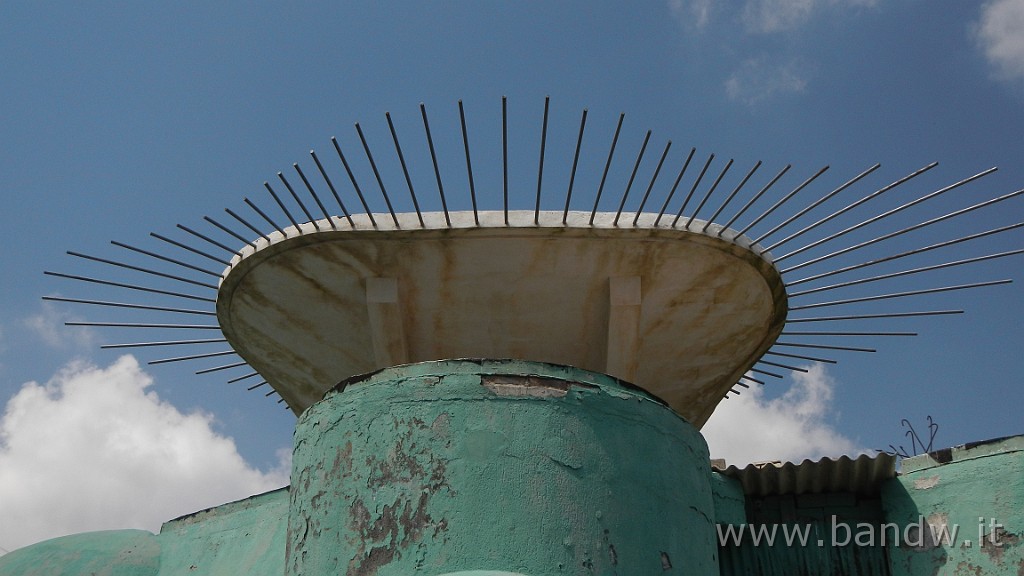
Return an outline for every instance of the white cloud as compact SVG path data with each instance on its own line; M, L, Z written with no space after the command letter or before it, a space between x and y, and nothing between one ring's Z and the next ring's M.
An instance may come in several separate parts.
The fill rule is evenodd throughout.
M976 25L977 38L989 62L993 66L1000 77L1010 80L1024 79L1024 0L993 0L984 4L981 8L980 20Z
M63 325L65 322L79 319L56 307L49 302L43 302L42 307L39 313L23 319L23 325L27 330L53 349L67 349L72 348L83 349L93 347L97 339L95 331L88 327L75 326L71 327Z
M805 90L807 82L799 72L799 66L794 62L781 65L773 65L767 62L767 58L763 56L746 60L725 82L725 87L727 95L731 100L753 105L771 97L778 95L800 93Z
M712 458L725 458L728 463L742 467L750 462L775 460L799 462L807 458L814 459L866 452L833 428L829 420L834 414L832 403L835 383L820 365L810 366L807 373L794 372L792 387L782 396L769 400L764 398L763 388L753 387L722 402L701 431L708 442Z
M774 33L788 31L798 28L808 21L817 4L817 0L748 0L742 12L742 20L748 31L763 33Z
M709 23L714 0L669 0L668 5L673 15L682 22L693 26L699 29L704 27Z
M106 529L139 528L156 531L165 520L286 485L287 481L287 452L279 468L265 473L248 465L239 454L233 440L212 430L212 415L201 413L184 414L146 388L153 382L132 356L124 356L105 369L82 363L71 363L44 385L28 382L8 403L0 422L0 545L8 550L63 534Z

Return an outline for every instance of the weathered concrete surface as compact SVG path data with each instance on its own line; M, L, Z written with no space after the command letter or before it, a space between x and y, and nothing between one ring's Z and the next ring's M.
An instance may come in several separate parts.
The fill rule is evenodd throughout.
M148 532L140 530L120 530L84 533L52 539L19 549L0 557L0 576L158 576L160 567L161 547L156 536Z
M423 214L427 227L421 227L414 214L398 215L403 228L397 230L390 218L379 218L376 228L356 218L356 228L339 219L335 230L325 221L288 229L254 241L229 267L218 294L217 315L225 336L242 357L266 379L297 414L319 399L330 386L346 378L401 363L457 358L515 358L570 365L626 379L661 397L692 424L701 427L729 388L774 342L782 328L787 308L785 290L777 270L744 236L695 220L689 229L671 227L671 217L654 226L655 214L642 214L637 226L613 225L614 214L599 214L591 226L589 213L571 213L565 226L560 212L541 212L538 226L531 212L512 212L507 227L502 212L483 212L477 227L472 213L451 213L452 227L446 225L443 214Z
M886 511L886 521L897 523L904 538L910 541L889 549L893 576L968 575L972 576L995 575L1024 576L1024 435L1012 438L955 448L904 460L902 475L883 485L883 505Z
M745 497L741 483L737 479L728 477L718 472L712 472L710 476L710 483L712 491L715 524L729 524L738 525L747 523L747 516L745 507L746 503Z
M712 575L718 573L708 453L702 436L673 411L640 390L626 387L609 377L572 368L513 361L445 361L391 368L331 392L300 417L295 433L286 573L293 576L387 576L430 575L472 570L498 570L534 576L557 574L645 575L656 574Z

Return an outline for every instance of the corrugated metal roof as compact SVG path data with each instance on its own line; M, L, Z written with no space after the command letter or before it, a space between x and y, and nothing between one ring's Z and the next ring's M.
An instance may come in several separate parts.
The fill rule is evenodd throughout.
M896 477L896 457L885 452L873 456L861 455L854 459L844 456L835 459L825 458L817 461L805 460L799 464L774 462L750 464L741 469L733 465L724 469L716 468L718 472L740 481L746 496L761 497L774 495L840 492L848 492L863 495L875 495L879 493L882 481Z

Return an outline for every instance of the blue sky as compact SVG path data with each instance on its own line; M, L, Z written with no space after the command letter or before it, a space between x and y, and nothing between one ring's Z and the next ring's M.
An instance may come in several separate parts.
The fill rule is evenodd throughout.
M121 255L109 240L149 246L149 232L172 234L175 224L202 225L202 217L241 207L243 197L263 198L262 183L315 149L329 151L331 135L357 146L352 123L359 121L383 150L387 135L383 112L390 111L403 134L417 130L418 104L424 101L447 149L459 150L457 100L463 99L474 134L480 134L477 188L493 207L500 194L494 139L505 94L523 168L510 185L515 202L528 207L535 187L536 142L545 95L551 97L550 187L566 179L581 109L590 110L585 161L598 164L620 112L626 113L621 144L633 154L649 128L653 150L674 142L668 162L678 166L688 148L736 160L737 172L763 160L765 175L793 163L791 186L828 164L818 195L879 162L869 183L844 197L848 202L936 160L940 165L872 210L876 213L997 165L1000 170L905 221L909 224L1024 187L1024 1L975 2L792 0L672 0L634 4L566 2L546 4L449 3L241 4L25 3L0 7L0 217L7 236L0 256L0 404L17 397L0 424L0 512L16 515L44 496L12 512L10 496L45 470L13 447L20 434L32 440L25 419L101 410L99 395L72 407L69 382L135 382L126 394L162 415L148 420L195 431L198 446L234 439L225 477L244 478L242 493L281 482L282 449L288 448L294 418L270 399L214 376L195 376L195 366L144 366L157 355L139 353L140 370L97 346L131 336L59 326L70 318L106 319L95 310L42 303L43 294L86 295L87 288L42 274L44 270L103 274L63 254L68 249L109 257ZM776 441L778 457L819 456L841 450L907 444L899 420L909 418L920 430L930 414L940 423L939 446L1020 433L1019 403L1024 399L1016 354L1024 347L1021 259L1016 257L954 269L926 280L894 281L891 291L1010 277L1016 284L923 299L907 309L963 308L967 314L874 327L914 330L920 337L874 339L875 354L838 353L839 364L814 371L814 378L775 380L740 402L732 418L720 417L732 445L754 444L770 430L794 430ZM1019 200L891 244L884 254L1024 220L1024 204ZM1016 230L925 264L1024 247L1024 232ZM85 512L59 526L41 526L33 535L152 522L119 516L106 526ZM87 444L62 453L76 456L75 466L100 465ZM48 429L58 439L78 434L64 418ZM26 544L0 532L0 549ZM593 169L580 194L592 194ZM230 496L208 494L209 506ZM165 520L178 508L160 508ZM384 174L399 187L399 173ZM664 178L653 194L666 194Z

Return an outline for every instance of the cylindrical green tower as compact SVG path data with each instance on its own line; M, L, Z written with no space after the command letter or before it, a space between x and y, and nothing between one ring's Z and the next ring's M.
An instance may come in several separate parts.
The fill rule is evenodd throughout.
M456 360L398 366L342 383L301 415L295 434L286 573L293 576L446 574L467 571L478 573L642 575L663 574L709 575L718 573L706 442L694 428L661 401L639 389L602 374L544 363L491 360Z

